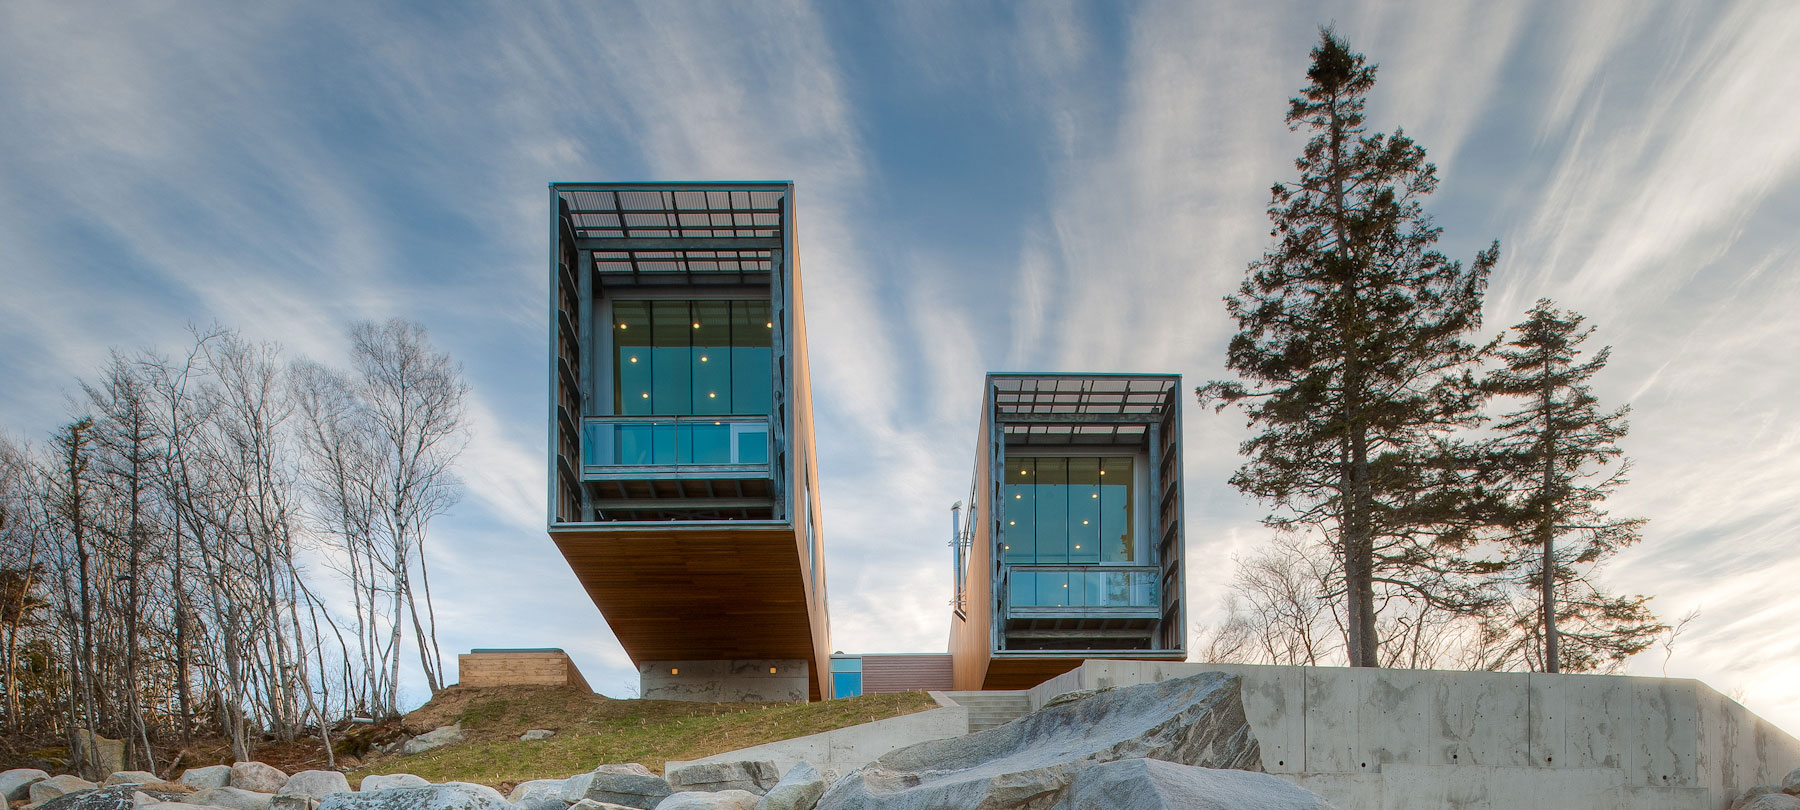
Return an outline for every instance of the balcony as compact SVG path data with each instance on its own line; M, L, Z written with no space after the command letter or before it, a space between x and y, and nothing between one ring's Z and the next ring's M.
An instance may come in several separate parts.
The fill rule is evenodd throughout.
M710 478L746 478L767 477L770 473L770 430L768 417L688 416L602 416L583 419L582 444L583 478L590 481L683 476L702 476Z
M1009 616L1021 618L1036 616L1053 617L1111 616L1116 617L1159 616L1158 569L1154 566L1129 566L1013 566L1008 568L1003 584L1005 602Z

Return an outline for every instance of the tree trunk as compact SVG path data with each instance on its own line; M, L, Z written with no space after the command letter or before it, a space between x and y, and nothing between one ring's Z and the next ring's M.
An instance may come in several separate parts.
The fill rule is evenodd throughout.
M1555 530L1554 516L1556 511L1553 504L1558 495L1555 468L1557 457L1557 446L1554 428L1552 367L1550 359L1546 356L1544 371L1544 382L1540 403L1544 420L1544 456L1542 465L1541 500L1538 532L1543 554L1540 585L1544 634L1544 657L1545 673L1560 673L1559 646L1556 616L1554 546Z

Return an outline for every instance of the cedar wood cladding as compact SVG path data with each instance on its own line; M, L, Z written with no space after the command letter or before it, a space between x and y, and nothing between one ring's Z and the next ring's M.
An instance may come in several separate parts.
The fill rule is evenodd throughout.
M862 657L863 694L953 689L952 655L945 654L891 655L867 655Z

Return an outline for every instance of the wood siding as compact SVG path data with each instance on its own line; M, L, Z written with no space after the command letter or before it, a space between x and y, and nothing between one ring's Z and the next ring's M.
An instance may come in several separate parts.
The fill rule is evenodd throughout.
M993 645L992 624L995 607L992 584L995 568L992 550L994 535L992 529L998 516L993 515L994 489L989 472L990 459L993 452L992 392L990 388L984 395L975 453L974 479L972 489L976 519L967 561L964 614L952 613L950 647L954 662L954 689L959 690L983 690Z
M903 692L908 691L948 690L954 689L953 657L949 654L920 654L916 655L871 655L862 657L863 694Z
M799 542L793 528L777 524L754 526L689 526L662 528L553 529L552 538L633 662L677 660L798 659L809 661L811 688L816 698L820 671L829 663L812 631L818 623L808 604L805 566L796 551Z
M506 652L479 652L458 655L459 685L478 687L521 685L574 686L586 691L592 691L574 663L565 652L558 651L510 651Z

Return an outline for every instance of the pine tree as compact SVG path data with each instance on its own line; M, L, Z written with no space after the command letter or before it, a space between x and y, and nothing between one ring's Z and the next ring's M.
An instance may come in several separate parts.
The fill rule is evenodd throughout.
M1363 108L1377 71L1329 29L1322 30L1305 87L1286 115L1290 129L1312 133L1297 163L1298 181L1273 185L1270 208L1274 245L1249 268L1248 278L1226 306L1240 328L1228 349L1228 366L1240 380L1212 382L1196 391L1204 405L1242 404L1256 435L1241 446L1249 461L1232 479L1234 486L1278 508L1265 522L1279 529L1322 528L1342 561L1347 649L1352 666L1378 666L1377 601L1395 596L1458 612L1483 610L1490 604L1473 578L1486 570L1457 556L1470 537L1457 514L1463 456L1446 436L1478 421L1480 397L1469 367L1478 351L1464 337L1479 327L1482 294L1499 251L1497 241L1466 267L1434 250L1439 232L1421 206L1438 182L1423 149L1398 130L1391 136L1366 131Z
M1657 622L1644 596L1617 597L1606 593L1593 578L1604 560L1641 539L1642 518L1612 518L1601 508L1607 496L1625 481L1630 465L1616 442L1627 434L1629 406L1602 413L1588 381L1607 364L1611 347L1604 347L1583 362L1580 346L1595 330L1582 328L1583 316L1555 309L1552 300L1540 299L1524 321L1512 328L1512 339L1496 352L1505 365L1490 372L1482 383L1486 392L1519 400L1518 408L1503 415L1493 428L1500 436L1492 444L1502 492L1509 496L1501 527L1515 581L1535 596L1535 610L1520 611L1515 623L1524 665L1547 672L1591 670L1619 662L1651 645L1665 626Z

